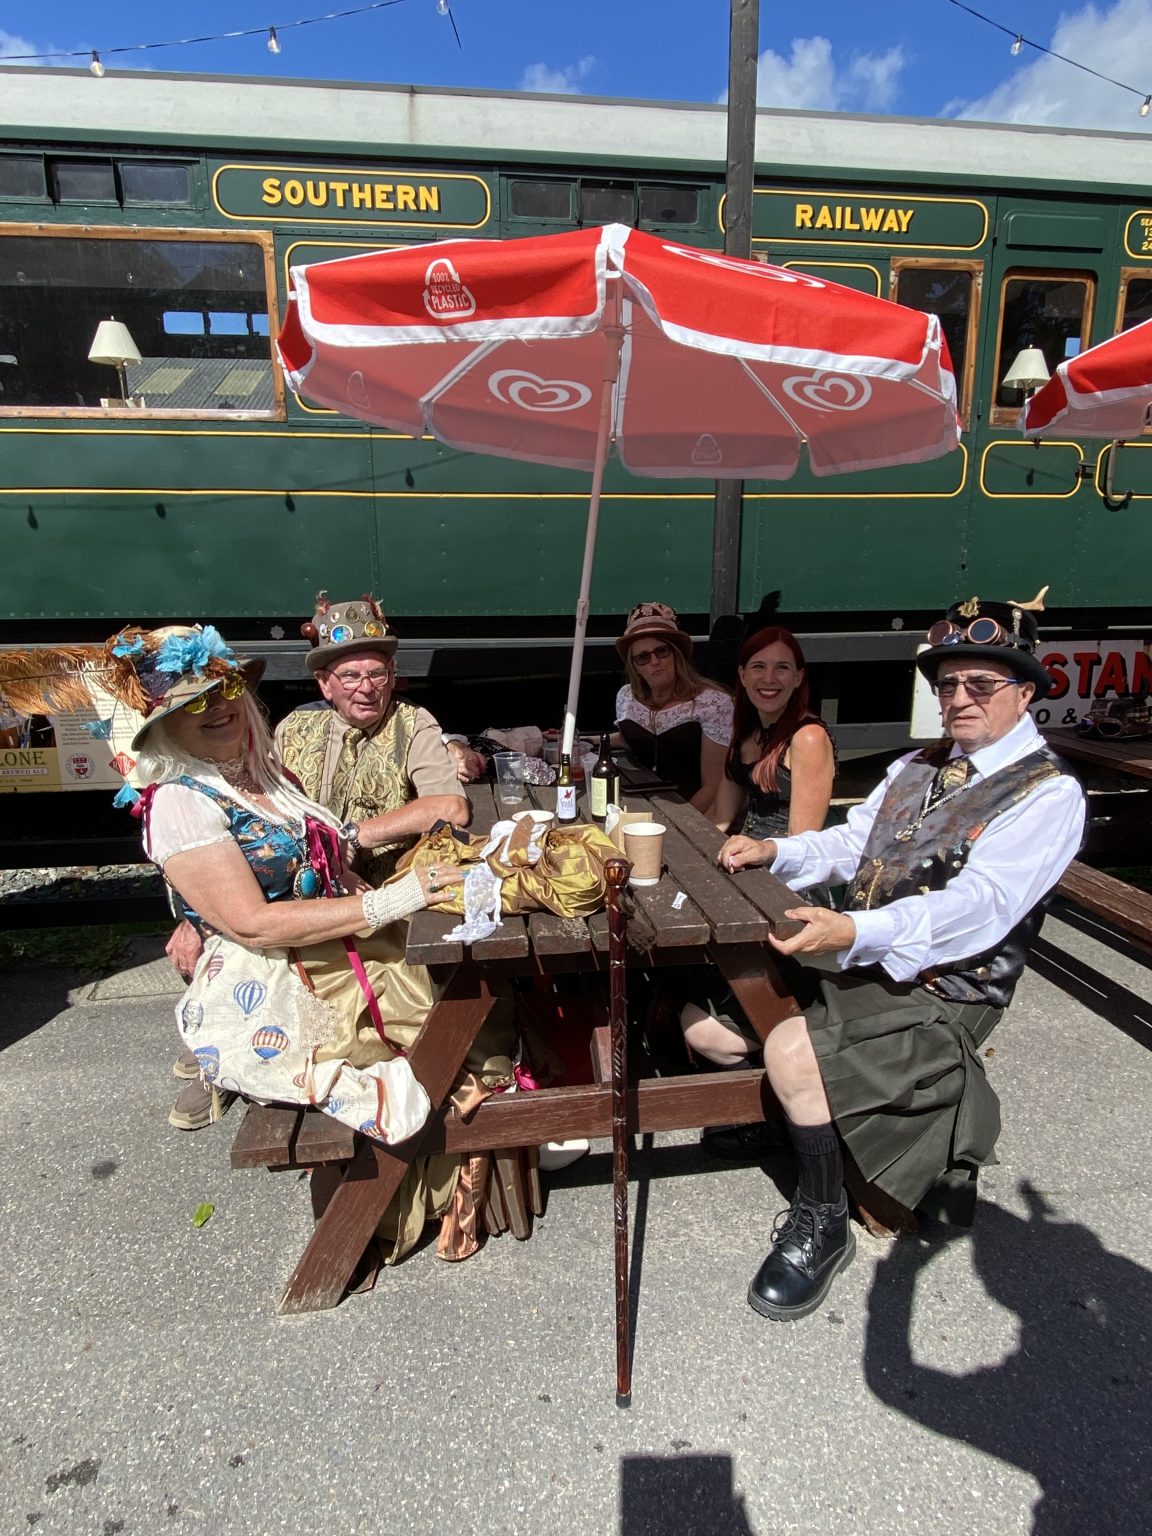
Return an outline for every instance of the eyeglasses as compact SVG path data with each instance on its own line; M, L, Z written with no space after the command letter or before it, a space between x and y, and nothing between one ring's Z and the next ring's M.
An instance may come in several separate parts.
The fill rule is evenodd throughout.
M380 691L388 684L391 678L390 669L379 669L368 673L360 674L349 672L330 674L346 691L355 691L367 685L375 691Z
M654 646L651 650L632 652L631 659L633 665L644 667L654 660L663 660L671 654L671 647L666 644Z
M933 693L943 700L949 700L955 696L959 687L963 686L971 699L977 700L987 700L1005 686L1021 686L1022 679L1004 678L976 675L960 677L952 676L938 677L931 685Z
M204 713L207 709L212 695L218 692L225 700L232 701L240 697L246 690L247 685L246 680L242 675L234 675L224 679L182 706L184 711L193 715Z
M999 622L989 617L981 617L962 627L946 619L938 621L927 632L927 641L932 647L959 644L965 640L978 645L1006 644L1020 646L1020 637L1005 630Z

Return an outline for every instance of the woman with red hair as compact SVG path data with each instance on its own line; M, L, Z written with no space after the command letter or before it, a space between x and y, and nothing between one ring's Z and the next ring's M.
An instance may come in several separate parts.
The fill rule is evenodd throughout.
M739 654L733 737L721 783L710 809L710 817L723 831L738 832L762 840L822 829L828 812L836 764L832 742L826 725L810 708L805 656L792 632L772 625L756 632L745 641ZM744 1067L761 1043L731 994L687 1003L680 1013L685 1040L694 1053L720 1067ZM717 1128L704 1133L703 1144L717 1155L734 1160L759 1157L776 1148L771 1133L762 1125ZM804 893L807 904L831 905L827 893L820 888Z
M835 771L834 751L826 724L809 708L809 690L803 653L793 633L773 625L757 631L743 643L738 658L738 678L732 743L727 755L724 775L709 812L712 820L722 829L762 839L822 829L827 814Z

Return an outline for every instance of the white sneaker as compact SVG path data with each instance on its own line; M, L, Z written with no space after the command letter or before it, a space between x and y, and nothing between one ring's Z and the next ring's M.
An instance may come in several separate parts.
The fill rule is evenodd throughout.
M538 1155L540 1169L547 1171L557 1171L570 1165L589 1152L590 1147L587 1139L574 1139L560 1142L550 1142L541 1146Z

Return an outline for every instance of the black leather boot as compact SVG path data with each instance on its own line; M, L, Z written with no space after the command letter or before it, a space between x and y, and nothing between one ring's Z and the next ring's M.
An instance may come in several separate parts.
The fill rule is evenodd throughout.
M843 1190L837 1204L817 1204L798 1191L789 1209L778 1217L773 1234L773 1246L751 1283L748 1294L749 1305L772 1320L794 1320L814 1312L824 1300L836 1275L852 1263L856 1245L848 1217L847 1196Z

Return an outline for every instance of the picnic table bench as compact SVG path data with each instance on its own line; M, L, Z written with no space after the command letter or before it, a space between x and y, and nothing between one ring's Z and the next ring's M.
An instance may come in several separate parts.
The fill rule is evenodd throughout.
M611 912L571 920L544 913L505 916L498 932L467 947L443 936L456 919L430 908L410 919L406 959L428 966L442 991L408 1057L435 1108L422 1131L395 1147L357 1135L317 1112L288 1108L250 1109L235 1142L233 1166L295 1167L337 1165L340 1179L324 1206L278 1306L282 1314L321 1309L338 1304L411 1160L417 1153L503 1151L556 1140L614 1135L614 1156L633 1134L756 1122L781 1113L761 1069L643 1078L624 1086L625 1034L622 1011L609 1011L609 985L592 988L598 1011L589 1043L592 1081L487 1098L465 1121L446 1100L474 1037L494 1005L499 985L510 978L587 972L613 982L613 1004L622 993L624 969L622 928L613 936ZM728 874L715 863L724 835L653 775L629 774L624 794L629 809L646 808L665 825L664 873L657 885L628 892L647 947L627 963L652 967L693 964L715 967L732 990L761 1038L797 1008L767 940L770 932L789 929L783 914L796 898L763 868ZM618 1396L628 1400L626 1185L626 1149L623 1170L615 1168ZM900 1230L910 1214L856 1179L856 1199L874 1212L876 1230ZM490 785L471 786L472 831L486 833L501 815ZM528 792L548 809L555 791Z

